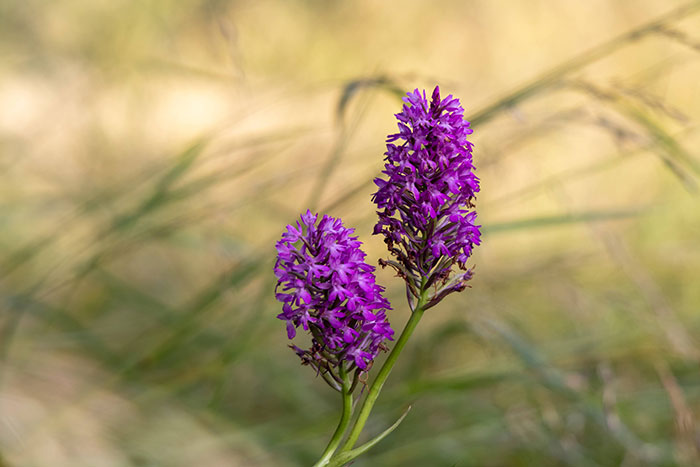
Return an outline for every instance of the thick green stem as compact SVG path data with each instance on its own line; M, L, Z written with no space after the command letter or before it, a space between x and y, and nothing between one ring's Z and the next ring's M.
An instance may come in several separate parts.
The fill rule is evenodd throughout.
M421 294L415 308L412 313L410 318L396 343L376 377L370 388L366 398L363 403L357 418L347 439L340 451L341 453L348 451L354 447L384 384L404 347L422 317L427 299L427 292L421 289Z
M350 389L352 383L351 379L347 374L344 363L341 362L338 370L343 382L341 391L343 404L341 417L338 425L333 435L321 457L314 467L321 467L326 466L338 447L342 439L343 435L349 424L352 412L352 397Z

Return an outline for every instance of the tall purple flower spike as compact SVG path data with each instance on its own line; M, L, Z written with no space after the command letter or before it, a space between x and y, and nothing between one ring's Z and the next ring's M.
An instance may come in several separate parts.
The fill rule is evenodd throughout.
M288 225L286 231L276 245L278 256L274 270L277 278L276 297L283 305L283 311L277 318L286 321L288 338L293 339L299 327L311 334L311 346L308 350L291 345L304 364L313 366L333 388L340 390L342 382L337 370L342 361L348 373L356 369L356 377L368 368L380 350L385 350L384 341L392 338L393 332L384 313L391 308L389 302L382 296L383 288L375 283L374 268L364 262L365 254L360 248L361 244L353 234L355 229L345 228L341 220L325 215L316 225L318 215L307 211L295 225Z
M473 172L472 145L466 138L473 132L464 118L459 100L450 95L441 100L439 87L435 87L429 103L424 90L421 94L417 89L405 97L402 112L397 114L399 132L388 136L384 173L388 178L375 178L378 190L372 197L379 210L379 220L374 229L374 234L383 234L389 250L396 260L380 261L381 266L391 265L406 280L409 299L432 286L436 288L425 308L433 306L451 292L464 290L473 272L465 267L474 246L480 244L480 226L475 224L476 218L473 202L479 189L479 180ZM465 272L449 277L455 264Z

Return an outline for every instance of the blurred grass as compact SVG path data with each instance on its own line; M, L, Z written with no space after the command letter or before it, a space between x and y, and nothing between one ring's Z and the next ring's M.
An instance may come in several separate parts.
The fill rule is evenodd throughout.
M470 290L451 298L425 321L390 380L367 429L375 434L392 424L409 404L414 407L401 426L355 465L567 465L696 465L700 462L698 344L700 289L692 284L700 271L697 132L700 106L697 46L698 2L634 2L578 4L510 4L509 13L488 2L447 2L448 18L419 4L396 10L398 4L301 2L64 2L47 5L36 1L0 3L0 111L0 465L159 465L310 465L321 451L337 416L338 400L289 351L273 295L273 244L284 226L309 206L341 217L354 226L374 262L383 254L381 242L369 235L373 221L372 179L380 170L384 136L392 130L402 91L436 84L460 97L474 126L482 189L478 204L485 240L475 257L477 275ZM396 329L407 319L400 282L384 270L378 273L395 308L390 318ZM463 44L477 37L483 44L465 62ZM390 24L401 24L406 41L396 44ZM414 38L408 31L419 26L428 30Z

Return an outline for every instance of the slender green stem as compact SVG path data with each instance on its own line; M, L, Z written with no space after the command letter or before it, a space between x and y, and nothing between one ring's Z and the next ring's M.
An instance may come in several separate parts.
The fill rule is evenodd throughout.
M352 396L350 390L352 382L346 371L344 363L341 363L339 367L339 373L343 382L341 391L343 404L341 417L338 425L333 435L321 457L314 467L319 467L326 466L338 447L342 439L343 435L349 424L352 412Z
M348 451L354 447L385 382L405 345L422 317L427 299L427 292L421 289L421 295L411 316L390 354L374 380L363 403L357 418L347 439L340 451L341 453Z

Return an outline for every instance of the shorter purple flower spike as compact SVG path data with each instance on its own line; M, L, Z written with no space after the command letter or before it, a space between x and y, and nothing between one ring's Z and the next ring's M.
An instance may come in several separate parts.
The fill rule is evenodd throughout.
M476 212L472 209L475 195L479 190L479 181L473 171L472 143L466 139L472 132L464 118L459 100L449 95L442 100L437 86L430 99L416 89L405 97L402 112L396 114L399 132L388 136L384 174L388 177L375 179L378 190L372 197L379 210L379 220L374 229L374 234L383 234L390 252L397 260L380 261L381 266L390 265L406 280L409 296L419 297L420 291L432 286L436 288L426 308L432 306L449 293L462 290L471 276L471 270L450 279L453 266L466 270L466 263L472 253L473 247L480 244L480 226L476 225Z
M277 278L276 297L283 305L283 312L276 317L286 322L288 338L293 339L300 327L311 334L311 347L305 350L294 345L290 346L305 364L313 366L333 388L339 389L343 382L336 370L343 363L347 372L357 369L356 376L367 370L380 350L385 350L384 341L392 338L393 332L384 313L391 308L389 302L382 296L383 288L375 283L374 268L364 262L365 254L360 248L361 244L353 234L355 229L344 228L341 220L326 215L317 223L318 215L308 211L293 225L288 225L286 231L276 245L278 255L274 270Z

